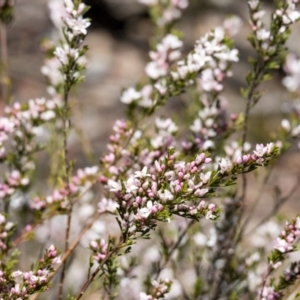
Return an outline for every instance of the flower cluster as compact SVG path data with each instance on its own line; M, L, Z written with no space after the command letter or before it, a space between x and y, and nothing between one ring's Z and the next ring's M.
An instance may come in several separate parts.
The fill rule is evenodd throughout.
M296 280L299 278L300 274L300 263L298 260L297 262L293 262L289 267L284 270L283 274L275 285L275 287L271 287L277 292L275 293L279 296L282 296L284 291L286 288L294 285Z
M243 169L251 169L255 165L266 165L271 159L279 154L280 148L275 145L276 144L270 143L265 145L261 144L257 144L255 148L252 153L245 153L246 149L250 150L250 146L248 143L244 144L243 149L235 143L232 143L231 147L229 146L225 146L225 151L228 156L224 158L216 157L215 160L219 164L215 167L218 168L222 174L225 173L236 172L234 173L242 172Z
M296 241L297 237L299 237L300 235L300 217L297 217L296 219L291 222L287 222L285 229L284 229L276 240L276 242L274 246L274 249L284 254L292 251L295 250L294 245Z
M297 6L298 0L288 0L281 6L279 6L275 13L278 18L281 19L285 27L285 25L289 25L296 22L296 21L300 19L300 12L298 11L297 10Z
M109 151L109 154L106 154L101 160L104 167L107 172L106 176L111 177L117 176L123 173L128 169L131 164L130 154L128 150L123 146L128 140L135 139L135 136L129 122L121 120L117 120L113 127L114 134L109 136L110 142L107 147ZM107 178L103 175L102 180L104 183L107 182Z
M51 18L57 29L62 30L62 38L59 46L53 48L53 45L46 43L43 44L43 48L49 54L45 61L45 63L41 70L47 79L49 85L47 91L55 99L61 100L62 91L66 81L70 86L78 81L82 80L82 76L80 72L85 68L86 62L85 54L86 48L81 46L87 33L87 29L91 24L89 20L83 17L87 10L87 6L83 3L66 0L63 2L60 0L52 0L49 4L51 14ZM66 73L68 77L64 77Z
M98 212L100 213L107 212L111 213L115 213L117 209L119 206L116 202L111 199L108 199L104 197L98 203Z
M179 61L177 65L177 70L171 72L173 80L181 79L188 82L188 79L195 77L192 75L200 73L200 82L204 91L220 91L223 87L220 83L223 79L231 62L238 62L238 49L231 49L226 42L228 38L225 34L225 30L221 27L218 27L197 41L193 52L190 53L185 60Z
M0 248L2 252L9 250L9 245L7 244L14 231L15 226L16 225L11 222L7 221L5 216L2 214L0 214Z
M182 47L183 43L176 35L168 34L156 47L156 51L150 51L149 55L152 61L146 65L146 69L145 70L147 75L151 78L155 80L159 78L167 75L169 71L170 65L172 62L180 58L181 52L178 50Z
M93 254L93 258L96 262L100 263L105 259L107 258L108 250L108 243L103 239L99 240L93 241L90 243L90 248L92 251L94 255Z
M139 296L139 300L153 300L164 299L164 298L169 292L171 288L172 284L171 280L165 279L164 280L160 280L159 282L155 280L151 282L151 292L148 294L141 292Z
M6 293L4 294L10 298L8 299L29 299L30 295L34 294L38 291L43 291L47 290L49 286L49 282L48 277L55 267L61 263L61 259L58 251L52 244L45 252L44 256L38 263L34 270L26 272L19 271L15 271L10 274L10 281L8 282L8 286ZM6 281L3 273L0 278L1 283ZM13 286L10 289L9 286L11 285Z
M259 165L267 164L270 159L278 154L278 148L273 144L267 144L266 146L258 144L252 154L245 154L237 157L235 162L222 158L217 166L217 170L204 172L203 170L212 162L211 158L207 157L205 153L198 154L193 161L187 163L183 161L179 161L175 155L169 153L165 158L154 161L154 167L148 169L146 165L139 171L135 171L133 175L128 176L126 181L108 179L107 183L108 189L113 192L119 205L118 210L123 221L122 226L129 227L135 226L140 230L153 225L150 220L168 221L170 217L174 214L188 218L197 219L204 216L209 219L215 219L218 214L218 208L213 204L208 204L204 201L199 201L199 199L207 197L216 187L220 186L232 176L254 168Z
M21 188L28 185L30 172L34 167L33 154L40 149L39 145L34 143L34 137L38 136L43 130L41 126L48 121L53 120L56 116L56 102L42 98L40 99L30 100L25 104L16 103L11 107L6 107L4 116L0 118L0 163L5 163L10 167L11 171L6 174L4 182L0 184L0 198L5 198L5 197L13 194L17 188Z
M202 106L198 113L198 116L194 119L193 123L190 127L190 129L193 133L193 142L189 144L190 143L184 143L183 145L187 150L195 146L198 149L202 149L206 150L214 148L215 146L214 140L219 137L223 133L225 133L228 128L228 124L226 120L225 113L225 106L222 101L217 101L211 104L203 97L201 102Z
M48 84L47 91L53 98L57 103L60 107L61 103L61 96L59 92L62 86L63 86L64 80L63 76L60 71L61 64L57 57L54 57L56 56L45 59L44 64L41 69L42 74L46 77Z
M280 294L275 291L273 287L269 286L264 286L260 296L260 299L265 300L273 299L272 300L280 299Z
M141 171L137 171L124 182L108 180L108 187L116 196L119 207L119 212L126 211L128 215L125 225L130 227L134 225L138 227L143 227L151 214L151 219L154 219L167 221L172 214L176 214L188 217L195 218L207 215L211 218L217 217L213 214L218 212L215 206L207 205L204 200L194 204L188 204L188 200L192 198L196 199L203 198L209 191L207 184L210 173L206 174L199 174L211 160L203 153L196 157L194 161L188 163L177 161L174 155L171 155L164 160L155 162L155 169L148 171L146 165Z
M283 262L287 257L288 253L296 251L296 245L297 239L300 235L300 217L298 217L291 221L286 222L285 228L284 228L277 238L274 245L274 249L268 258L269 262L269 267L268 276L276 269L281 266ZM273 279L271 279L271 285L262 287L261 293L262 299L280 299L283 295L283 291L288 287L294 284L294 280L299 276L299 262L293 262L290 267L284 271L284 275L280 277L277 282Z
M66 184L63 188L55 189L52 194L46 197L36 197L31 200L30 205L32 209L37 211L41 211L52 205L58 209L65 209L69 207L69 203L68 199L71 198L73 199L81 195L85 191L90 189L93 184L99 180L98 167L95 166L91 167L85 167L87 168L77 170L77 174L71 178L69 184Z
M157 133L150 141L152 146L155 150L161 150L163 153L163 149L167 149L173 146L174 146L174 135L177 133L178 129L177 125L173 122L171 118L161 118L159 117L155 119L155 125Z
M258 0L250 0L248 2L250 10L251 24L252 29L256 38L256 42L252 39L252 44L256 50L261 50L267 55L271 55L276 53L276 48L280 45L279 40L286 40L286 33L290 25L296 22L300 17L300 13L297 9L297 2L292 0L282 1L276 3L277 7L276 11L272 15L272 24L274 24L270 30L266 29L265 25L262 20L262 19L266 12L263 10L261 10L261 2Z
M57 47L53 54L60 60L61 64L66 70L73 71L71 75L76 76L77 69L82 66L78 61L79 57L85 54L79 48L83 41L83 37L87 34L87 27L91 24L89 20L82 17L87 10L86 4L80 3L75 3L70 0L65 0L64 2L66 15L63 19L63 31L65 39L64 43L61 47Z
M157 79L153 85L146 85L142 88L138 89L132 87L124 91L121 98L122 102L127 104L136 103L143 107L154 107L167 97L181 93L183 87L194 84L197 77L200 73L199 81L204 91L214 92L219 92L224 87L221 83L226 75L230 75L229 71L231 62L238 62L238 50L231 47L229 41L226 31L223 27L217 27L216 29L207 34L198 41L197 41L193 51L187 55L186 59L178 61L176 66L168 72L169 66L169 61L179 57L179 51L170 51L179 48L182 42L175 37L170 35L165 38L168 42L165 46L163 43L157 47L163 50L150 53L155 60L147 66L146 71L152 79ZM169 54L172 54L171 59Z

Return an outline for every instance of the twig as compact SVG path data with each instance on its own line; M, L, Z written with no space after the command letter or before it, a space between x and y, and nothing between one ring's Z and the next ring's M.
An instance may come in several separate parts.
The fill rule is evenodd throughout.
M265 67L269 60L265 61L259 62L254 71L254 77L250 85L247 96L246 103L245 113L244 114L245 118L243 126L242 135L242 154L244 154L244 145L247 140L248 130L248 126L250 111L255 103L253 103L254 97L256 90L260 83L264 74ZM247 174L242 174L242 193L239 199L240 205L240 213L238 214L238 218L237 227L241 221L244 214L244 204L246 196L247 190ZM241 229L235 239L236 240L235 245L241 240L243 235L243 231Z
M293 285L291 289L287 291L285 295L283 296L282 300L287 300L291 298L289 298L296 290L298 286L299 288L300 282L300 278L297 278ZM299 297L295 298L293 299L295 300L299 299L297 298Z
M256 207L260 201L262 196L262 193L271 175L274 168L270 168L268 172L263 181L252 206L248 215L241 226L240 227L239 232L237 235L237 239L239 239L239 238L244 231L252 216Z
M111 258L113 254L114 254L121 248L119 248L122 243L122 240L114 249L109 252L105 258L97 268L88 279L83 286L79 294L76 298L75 300L77 300L81 299L83 295L91 283L92 283L96 276L105 264L107 261L107 260Z
M54 272L49 275L48 280L49 281L53 280L52 279L59 270L61 268L68 258L73 252L80 242L85 233L92 227L94 223L103 213L97 213L93 219L86 225L80 233L76 240L73 243L68 249L63 256L61 260L61 264L56 268ZM31 300L36 300L40 294L39 292L38 294L34 295Z
M64 158L65 178L65 182L69 187L70 179L70 163L68 159L68 147L67 143L68 135L71 124L69 113L69 90L70 92L69 82L68 75L67 77L64 89L64 96L63 119L63 146ZM68 198L68 201L70 206L68 211L65 238L65 251L67 251L69 244L69 238L71 226L72 216L72 212L73 208L72 199ZM59 286L58 300L63 300L63 287L65 276L66 268L66 264L64 261L62 269Z
M274 215L281 207L283 205L287 202L297 189L299 187L300 181L300 176L298 176L297 180L294 185L290 191L286 196L281 198L275 205L270 213L266 216L253 228L248 232L247 231L247 235L250 234L262 225Z
M34 232L33 231L37 226L42 225L45 221L50 219L56 215L56 214L54 211L53 213L47 216L46 217L46 218L41 220L38 222L31 225L31 230L27 232L24 232L14 240L14 246L16 246L23 241L30 232ZM85 195L92 186L90 186L83 191L75 198L73 198L73 202L75 202L75 200L79 199ZM97 182L93 182L93 185L98 182L96 181Z
M180 234L175 244L174 243L170 250L171 251L168 251L166 259L162 265L160 264L159 264L157 273L156 274L155 279L157 279L160 274L160 273L166 266L170 260L172 256L172 255L176 249L177 249L181 242L184 237L188 231L195 222L194 220L191 220L186 227Z

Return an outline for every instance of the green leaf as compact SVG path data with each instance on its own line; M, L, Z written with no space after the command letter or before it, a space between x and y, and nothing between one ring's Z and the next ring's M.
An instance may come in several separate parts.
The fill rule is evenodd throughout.
M280 68L280 64L276 61L271 61L271 62L267 64L267 67L270 69L279 69Z
M271 74L267 73L263 75L262 78L263 81L267 81L272 79L272 78Z

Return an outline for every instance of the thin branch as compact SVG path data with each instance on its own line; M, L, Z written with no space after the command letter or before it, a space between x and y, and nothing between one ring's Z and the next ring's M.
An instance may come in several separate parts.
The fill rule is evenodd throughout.
M175 243L168 252L166 256L166 259L162 265L160 264L159 264L157 273L156 274L155 279L157 279L160 274L160 273L166 266L169 262L174 252L178 247L188 231L192 226L196 222L193 220L191 220L186 227L180 234L176 242Z
M67 77L64 90L64 96L63 119L63 142L64 162L65 174L64 179L67 186L69 186L70 182L70 163L68 157L68 147L67 143L69 130L71 126L71 122L69 114L69 92L70 90L68 76ZM70 206L68 212L67 218L67 222L65 236L65 242L64 251L66 252L69 246L69 240L71 225L72 217L72 213L73 207L72 200L69 196L68 201ZM65 276L66 268L66 263L63 263L61 275L60 279L59 288L58 299L61 300L63 299L63 288Z
M271 176L272 172L274 169L272 166L268 171L261 185L253 204L246 218L243 223L240 227L239 233L237 235L237 239L239 239L239 236L243 233L251 218L253 214L256 207L260 201L262 197L262 193L265 188L265 187Z
M244 115L245 117L242 133L242 154L244 154L244 145L247 140L249 120L250 111L254 104L254 98L256 90L259 85L261 81L265 71L265 67L268 61L262 61L257 65L254 71L254 77L249 87L246 102L246 106ZM242 193L239 199L240 205L240 213L238 214L238 218L237 227L241 221L244 214L244 204L246 196L247 190L247 174L242 174ZM241 240L243 235L243 231L241 229L236 237L235 246Z
M97 268L88 279L83 286L79 294L76 298L75 300L77 300L81 299L87 289L91 283L92 283L99 272L108 260L119 250L121 245L122 245L122 240L114 249L109 252L105 258Z
M56 268L54 272L49 275L48 279L49 283L63 265L76 248L80 242L82 238L88 230L92 227L96 220L100 219L98 218L104 213L97 213L93 219L84 227L77 238L73 243L67 250L64 254L61 260L61 264ZM39 292L38 294L34 295L31 300L36 300L40 294Z
M265 223L266 222L286 203L295 192L299 186L300 182L300 176L298 176L297 180L292 188L288 194L277 201L271 212L266 216L253 228L248 232L247 231L247 235L250 234Z
M285 295L283 296L282 300L286 300L290 299L290 297L295 291L296 293L297 288L299 288L300 284L300 277L298 277L294 283L291 289L287 291ZM295 300L299 299L298 297L296 298L293 299Z

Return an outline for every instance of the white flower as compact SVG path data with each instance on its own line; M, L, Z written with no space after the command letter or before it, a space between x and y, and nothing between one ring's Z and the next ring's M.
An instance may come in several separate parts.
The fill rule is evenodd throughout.
M256 35L258 40L262 40L263 41L269 39L270 35L270 31L269 31L264 28L257 30Z
M145 68L145 71L148 76L153 79L158 79L158 78L166 75L167 74L167 70L166 66L159 64L155 61L152 61L148 63Z
M165 95L167 91L167 87L166 82L165 82L162 80L159 81L154 84L155 89L161 94L159 95Z
M46 111L42 113L41 114L40 116L42 120L47 121L52 119L55 118L56 115L54 111L53 110L50 110Z
M203 145L203 150L207 150L215 147L215 146L214 142L210 140L206 140Z
M98 169L98 166L93 166L91 167L86 167L84 170L84 171L86 174L87 175L96 175L98 171L99 167Z
M148 84L150 85L146 85L142 88L141 93L142 100L140 102L139 100L139 105L143 107L150 107L154 105L155 103L155 101L151 99L151 96L153 89L152 85Z
M77 19L75 19L71 17L64 18L67 25L72 31L73 35L76 36L80 34L86 35L87 33L87 32L86 28L90 26L91 22L88 20L81 17L80 17Z
M135 179L134 177L130 177L124 184L124 185L126 189L126 193L131 193L137 190L138 188L135 184Z
M61 47L57 47L55 51L54 50L54 54L59 60L63 65L68 65L70 58L74 60L77 60L79 57L79 50L74 48L70 48L69 45L65 44Z
M108 182L108 186L110 189L110 191L115 192L121 191L122 190L122 186L119 180L118 182L117 182L113 180L109 179Z
M159 197L162 201L166 201L173 200L174 196L172 194L169 190L165 189L164 191L158 191L158 195Z
M238 62L239 60L238 54L239 54L238 50L237 49L233 49L231 50L218 53L217 52L214 56L220 59L220 60L227 61L231 61Z
M136 171L134 177L137 178L142 178L148 177L152 176L148 173L146 172L148 171L147 166L144 166L142 170L140 171Z
M98 206L98 211L101 212L105 212L105 211L109 212L114 213L119 206L116 202L110 199L104 198L103 198L99 201Z
M161 118L159 117L155 119L155 124L158 129L165 131L169 133L173 133L177 131L178 129L178 128L174 122L169 118Z
M137 91L132 87L130 87L130 88L124 91L121 97L120 101L126 104L129 104L138 99L141 98L141 93Z
M154 298L150 295L145 294L147 293L142 292L139 294L139 300L151 300ZM143 1L147 1L145 0L139 0L140 2ZM150 0L146 0L148 1Z
M207 194L207 193L209 190L209 188L206 188L202 189L197 189L194 193L195 196L202 197L206 194Z
M163 136L159 135L157 136L156 137L151 139L151 144L153 148L157 149L163 146L164 142Z
M176 49L182 47L183 43L177 36L170 34L169 34L162 40L162 44L163 44L165 48L174 49Z
M23 272L22 272L20 270L12 272L11 276L15 278L19 277L23 277Z
M298 11L294 10L288 10L285 15L282 16L283 23L287 25L293 23L299 19L300 17L300 13Z
M221 169L220 172L223 173L225 172L232 167L232 163L228 160L224 158L223 157L219 163L220 169Z
M293 248L287 241L278 237L276 240L276 244L274 245L274 249L276 249L281 252L284 253L285 253L292 250Z
M207 183L210 178L211 174L211 171L208 172L204 174L205 173L200 173L200 178L203 183Z
M151 214L153 205L152 201L148 201L147 203L147 207L144 207L138 210L137 214L137 218L139 218L139 217L144 219L149 218L147 217Z
M254 154L259 157L263 157L266 153L268 149L262 144L257 144L256 146L256 150L253 151Z
M60 265L62 262L61 257L59 256L57 257L55 257L52 261L52 266Z
M199 133L201 131L202 127L202 123L201 119L195 119L193 125L190 126L191 131L196 132L194 133Z

